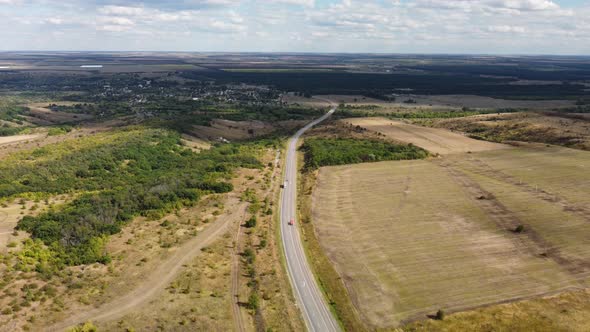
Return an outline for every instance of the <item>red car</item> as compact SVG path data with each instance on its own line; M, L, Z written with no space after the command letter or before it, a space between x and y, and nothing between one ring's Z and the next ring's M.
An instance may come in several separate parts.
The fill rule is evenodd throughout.
M291 219L288 223L288 225L294 225L294 219Z

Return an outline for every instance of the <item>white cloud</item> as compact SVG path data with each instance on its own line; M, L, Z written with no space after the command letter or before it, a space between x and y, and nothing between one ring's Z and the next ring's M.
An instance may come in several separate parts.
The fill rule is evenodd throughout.
M46 19L45 18L44 22L48 24L59 25L64 24L64 20L60 18L55 17L51 17Z
M552 1L546 0L493 0L487 1L489 6L503 8L520 10L529 11L550 10L559 9L559 5Z
M326 3L313 0L185 0L180 1L134 0L0 0L1 5L21 3L19 6L2 6L0 12L0 48L9 48L33 43L27 35L41 35L59 32L63 38L54 44L56 48L67 49L83 44L78 38L89 33L103 33L106 39L94 41L96 45L116 45L107 38L127 39L151 49L183 49L214 50L335 51L411 52L429 50L433 52L475 52L494 53L495 49L515 53L535 53L538 49L548 54L557 50L565 52L583 50L590 54L590 5L573 7L564 5L558 0L336 0ZM127 49L129 44L121 44Z
M292 5L296 5L310 7L314 7L315 5L315 0L268 0L269 3L280 4Z
M488 32L492 32L511 33L525 33L526 31L527 30L523 27L519 26L501 25L497 25L499 26L489 26L487 29Z
M144 15L147 11L143 8L139 7L117 6L105 6L98 9L99 13L101 13L107 15L111 15L132 16L137 16Z
M124 17L102 17L98 19L99 22L104 24L115 25L128 26L136 24L131 19Z

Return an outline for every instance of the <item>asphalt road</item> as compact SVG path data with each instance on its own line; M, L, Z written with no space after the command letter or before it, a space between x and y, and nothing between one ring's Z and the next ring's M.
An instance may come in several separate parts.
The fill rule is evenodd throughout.
M298 306L302 312L308 331L340 331L340 328L316 282L306 258L299 232L296 209L297 203L297 143L300 137L305 131L329 117L336 108L332 108L329 112L299 130L289 141L286 159L285 179L286 186L283 190L281 197L281 234L287 265L288 272L290 280ZM291 219L295 220L295 226L287 225Z

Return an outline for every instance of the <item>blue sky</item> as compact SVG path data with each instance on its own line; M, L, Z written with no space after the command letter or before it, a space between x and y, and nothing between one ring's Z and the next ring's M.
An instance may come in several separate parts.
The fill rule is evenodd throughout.
M0 0L0 50L87 50L110 51L205 51L320 52L423 53L549 54L573 54L590 55L590 0L318 0L182 0L178 1L80 0Z

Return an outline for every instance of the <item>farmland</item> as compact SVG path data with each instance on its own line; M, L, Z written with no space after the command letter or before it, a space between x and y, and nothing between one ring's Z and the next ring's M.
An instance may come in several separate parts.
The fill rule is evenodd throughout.
M408 143L412 143L434 153L443 154L483 151L508 148L506 146L483 141L479 141L445 130L422 127L395 121L388 120L383 118L357 118L344 120L348 123L354 126L359 126L378 133L394 140Z
M440 309L452 312L504 301L524 298L584 285L589 279L588 251L586 239L590 236L587 225L590 214L583 207L588 204L588 179L578 177L590 161L586 153L567 150L559 151L530 148L521 150L510 149L451 156L438 160L388 162L324 168L320 170L313 202L313 218L320 242L344 281L354 304L370 327L389 328L411 320L424 318ZM526 228L522 234L514 231L521 224ZM554 175L545 181L537 181L550 173ZM557 152L559 160L552 159Z
M586 150L590 150L590 118L585 114L576 114L561 112L520 112L509 114L495 114L470 116L459 119L427 119L413 120L419 124L432 127L449 129L457 132L461 132L471 137L494 142L515 141L546 143Z
M360 331L400 327L407 330L472 329L476 321L502 328L492 317L521 311L532 327L534 310L547 312L557 330L581 325L559 323L554 297L570 301L568 316L575 320L584 317L589 276L590 179L588 150L588 59L564 57L499 57L326 54L60 53L10 52L1 54L0 100L0 330L29 330L58 329L89 320L101 330L303 330L305 321L291 291L281 244L281 177L285 139L335 105L339 105L332 116L305 134L298 158L304 178L299 187L299 217L295 220L322 291L345 330ZM427 320L441 308L449 315L445 321Z

